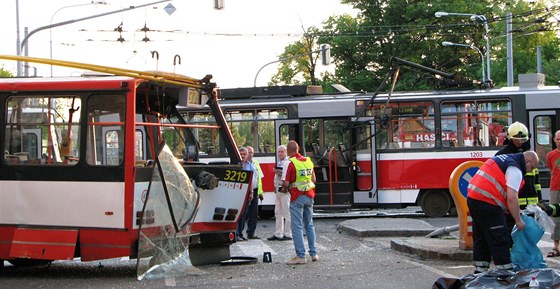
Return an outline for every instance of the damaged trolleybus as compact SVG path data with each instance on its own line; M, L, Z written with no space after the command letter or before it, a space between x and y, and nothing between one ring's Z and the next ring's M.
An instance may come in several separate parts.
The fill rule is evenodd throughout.
M78 63L31 58L0 56L5 59L14 59L73 67L107 73L102 75L61 78L0 78L0 125L4 131L0 136L0 147L5 154L0 160L0 265L5 260L15 265L43 264L55 260L71 260L75 258L87 261L119 257L142 258L154 253L160 257L168 252L156 252L170 244L187 244L192 264L215 263L229 258L229 245L235 241L235 228L247 198L251 172L243 171L239 165L240 157L217 101L218 90L208 76L199 80L174 74L140 72ZM200 162L197 142L192 131L197 126L184 121L176 107L202 107L207 105L215 122L202 127L218 129L229 156L226 161L216 164Z

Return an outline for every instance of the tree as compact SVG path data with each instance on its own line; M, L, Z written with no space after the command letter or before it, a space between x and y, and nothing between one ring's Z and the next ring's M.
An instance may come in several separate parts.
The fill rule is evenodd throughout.
M287 46L282 54L281 53L280 59L286 59L286 61L282 61L277 73L273 75L269 85L296 84L301 84L305 83L315 85L319 84L315 74L316 66L319 55L316 53L312 53L318 45L316 42L316 38L314 35L318 30L314 27L310 27L301 40Z
M506 11L514 11L515 27L534 27L518 34L514 40L514 66L519 72L526 73L526 67L536 67L531 62L535 63L536 45L542 45L544 51L543 66L550 75L547 79L553 82L557 81L557 68L560 57L558 46L558 36L551 32L542 32L546 27L543 22L535 23L541 18L551 18L550 13L560 10L556 5L552 12L545 9L542 1L532 6L523 0L511 1L499 0L495 1L481 0L464 1L432 0L342 0L343 3L351 5L361 12L355 17L347 15L331 17L323 23L323 28L314 30L316 34L308 33L305 37L315 39L314 43L328 43L331 47L331 53L336 67L334 72L321 75L320 83L341 83L353 90L374 91L382 82L391 67L391 57L399 57L432 68L462 76L472 80L481 80L482 70L482 60L477 50L459 46L445 47L440 44L444 41L476 46L485 56L486 52L486 30L483 23L474 23L469 17L461 16L435 17L435 12L441 11L482 15L486 17L490 30L492 77L497 84L506 84ZM403 66L396 89L400 90L423 89L431 88L430 83L422 80L432 79L433 75ZM283 71L283 83L293 83L295 74L284 68L290 65L286 62L279 72ZM277 77L273 83L281 83ZM533 34L520 37L528 32Z
M514 81L516 81L518 74L537 72L537 47L541 45L543 53L542 59L543 65L543 72L546 76L546 82L549 84L557 84L560 79L558 74L560 55L560 51L559 47L560 41L557 34L553 31L552 22L546 21L553 15L543 2L528 3L525 1L518 1L509 5L495 8L496 14L501 16L496 18L498 23L504 19L509 10L512 14L512 24L513 28L512 32L513 44ZM493 81L499 86L507 86L506 47L505 41L500 40L492 41L492 55L497 60L492 63L492 69ZM495 39L506 34L505 26L501 25L494 28L496 30Z
M4 67L3 65L0 69L0 78L14 77L14 75L9 71L4 69Z

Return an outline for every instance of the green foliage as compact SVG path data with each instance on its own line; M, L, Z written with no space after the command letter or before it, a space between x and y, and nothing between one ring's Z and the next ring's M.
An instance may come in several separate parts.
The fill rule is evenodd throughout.
M453 73L467 79L482 80L482 58L476 49L457 46L444 47L440 44L444 41L475 46L486 56L486 31L484 23L472 21L469 16L450 16L435 18L436 11L482 15L486 17L490 32L489 36L492 80L499 85L506 85L506 12L510 10L514 14L513 28L514 74L536 72L536 48L539 44L543 49L543 67L548 84L558 83L560 53L558 35L553 32L553 13L559 14L559 7L548 4L548 11L543 0L534 3L521 0L505 1L473 0L469 1L427 0L341 0L360 11L356 17L345 15L331 17L324 22L321 29L311 28L303 39L286 47L283 57L317 49L319 43L328 43L331 47L332 62L335 66L334 73L323 73L319 80L313 79L316 62L306 58L300 58L295 62L284 62L270 84L319 83L323 84L340 83L352 90L372 91L378 88L389 71L391 57L397 57L445 72ZM433 76L415 69L402 67L396 90L429 89L431 84L426 81ZM539 22L541 18L548 21Z
M15 76L9 71L4 69L4 67L3 65L0 69L0 78L4 78L13 77Z
M277 73L273 76L269 85L296 84L310 84L314 85L318 84L315 74L315 70L319 54L317 53L312 53L317 46L315 34L319 31L312 26L299 41L289 45L285 48L284 52L280 57L280 59L286 59L286 61L282 61Z

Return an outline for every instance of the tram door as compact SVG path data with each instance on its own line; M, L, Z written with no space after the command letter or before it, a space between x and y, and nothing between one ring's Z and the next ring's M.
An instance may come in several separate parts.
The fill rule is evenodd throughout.
M277 144L285 144L290 140L296 140L300 146L300 152L313 160L315 167L315 172L317 180L316 187L315 207L334 208L340 207L341 208L352 206L353 202L354 183L353 166L353 154L351 151L351 121L347 118L323 118L319 119L281 120L276 122Z
M378 203L377 186L377 159L373 156L376 156L376 144L375 123L373 118L367 117L363 117L358 119L353 119L352 134L352 145L351 149L354 162L353 164L354 184L354 206L370 206Z
M560 119L556 117L557 113L560 113L560 111L552 110L546 111L529 111L529 130L532 136L530 140L531 142L531 148L538 154L540 161L538 169L539 171L539 181L542 187L542 196L544 200L549 200L550 193L549 189L550 181L550 171L546 166L546 155L552 150L556 148L554 141L554 134L556 130L560 129Z

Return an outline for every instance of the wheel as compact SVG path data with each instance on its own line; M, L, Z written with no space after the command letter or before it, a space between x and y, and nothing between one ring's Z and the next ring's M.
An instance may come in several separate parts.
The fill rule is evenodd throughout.
M46 265L53 261L51 260L47 260L31 259L27 259L19 258L21 259L17 259L7 260L8 262L17 267L28 267Z
M429 217L443 217L448 213L451 208L451 199L449 195L446 191L438 190L430 190L423 193L420 200L420 205L424 213Z
M258 211L258 215L260 219L270 219L274 217L274 206L272 205L260 205Z
M201 265L215 264L219 264L223 261L227 260L231 258L229 245L222 245L218 246L198 247L189 247L189 254L191 262L194 266Z

